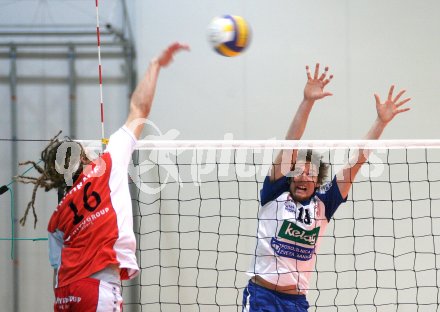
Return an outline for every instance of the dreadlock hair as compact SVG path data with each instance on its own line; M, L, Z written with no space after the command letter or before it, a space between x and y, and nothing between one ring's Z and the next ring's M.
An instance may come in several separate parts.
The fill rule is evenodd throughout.
M32 209L34 217L34 228L36 227L37 217L34 204L38 188L43 188L47 192L53 189L58 189L58 192L65 194L70 187L66 183L65 178L63 173L58 172L56 161L58 148L65 142L72 142L78 145L81 151L80 160L87 156L86 155L82 145L74 141L67 137L63 140L59 140L58 138L62 131L60 131L57 135L52 138L46 148L41 153L41 160L45 166L41 166L37 163L33 161L27 161L19 163L20 166L31 164L36 171L41 175L37 177L22 175L14 177L15 181L27 184L34 184L31 200L29 202L23 216L19 221L22 226L25 225L28 213ZM69 165L72 152L71 148L68 148L64 160L64 164L60 165L65 168ZM74 179L79 176L82 169L80 165L74 175Z
M323 184L323 183L327 178L328 177L329 165L322 160L322 156L319 156L318 180L317 182L321 185ZM307 149L305 161L308 163L313 163L312 159L312 155L314 155L318 154L318 152L311 149ZM297 163L293 163L291 168L292 172L295 168L295 164Z

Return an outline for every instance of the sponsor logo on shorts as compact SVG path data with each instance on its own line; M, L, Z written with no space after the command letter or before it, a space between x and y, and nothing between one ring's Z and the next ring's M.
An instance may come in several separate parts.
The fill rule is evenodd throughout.
M77 303L81 301L81 297L72 296L69 296L65 297L56 297L55 302L56 305L59 305L71 303Z
M313 246L315 245L319 234L320 227L317 227L311 230L306 230L301 228L295 224L286 220L285 220L282 225L280 230L278 234L279 237L292 241L303 244Z
M315 248L307 248L292 244L286 243L275 238L272 238L271 242L271 246L276 254L276 255L293 259L300 261L307 261L311 259L314 253Z

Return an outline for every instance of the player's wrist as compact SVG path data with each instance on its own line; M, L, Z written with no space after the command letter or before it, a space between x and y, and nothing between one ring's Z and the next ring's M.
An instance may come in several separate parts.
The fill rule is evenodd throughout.
M305 95L302 101L302 103L304 103L306 105L313 105L315 102L317 100L306 96Z
M379 116L377 117L375 122L377 126L385 128L389 122L386 121L382 119Z
M379 134L375 136L378 136L372 139L378 139L387 126L388 124L388 122L383 120L378 116L375 121L373 126L374 132L375 133L379 133Z
M161 68L159 67L161 67L160 61L158 57L154 57L156 58L151 59L150 64L150 66L157 67Z

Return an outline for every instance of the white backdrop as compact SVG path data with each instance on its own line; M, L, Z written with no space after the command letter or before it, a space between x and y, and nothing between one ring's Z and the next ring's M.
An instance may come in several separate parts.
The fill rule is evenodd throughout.
M128 4L136 42L137 68L140 78L149 61L171 42L177 40L189 43L193 51L176 56L174 64L162 71L151 118L163 133L175 129L179 132L178 139L222 139L227 132L237 139L282 139L300 100L305 80L305 65L317 62L328 65L335 78L328 88L335 95L315 104L304 139L362 139L375 117L373 92L377 92L384 97L390 84L395 83L398 88L405 88L412 99L410 112L398 117L383 134L384 139L439 139L438 118L439 114L437 76L440 71L440 17L440 3L434 0L412 1L408 0L332 1L321 0L312 2L285 0L268 1L256 0L237 1L129 0ZM43 242L17 242L18 258L14 263L9 258L10 242L0 241L0 298L4 304L2 310L11 312L12 280L12 266L19 265L19 311L39 310L48 312L52 306L51 270L47 262L47 244ZM18 87L19 138L34 139L49 139L60 129L67 129L67 87L60 85L24 85ZM32 1L16 3L0 0L0 25L67 22L94 24L94 1ZM212 17L223 14L236 14L246 18L253 30L252 42L245 54L235 58L224 58L213 52L207 43L206 28ZM79 135L83 139L100 138L98 86L81 86L78 91L78 106L83 113L78 123ZM127 117L126 88L113 85L104 85L104 99L106 104L107 133L117 129ZM35 231L32 227L32 217L18 235L22 237L44 237L46 223L56 202L56 195L39 191L36 204L39 212L39 222ZM50 76L57 73L67 73L66 62L44 61L18 61L19 74L30 73ZM0 87L2 113L0 117L1 138L10 138L10 113L8 84L2 83ZM1 184L9 183L11 175L10 142L1 141ZM103 21L118 23L120 8L116 1L100 1ZM9 198L6 193L0 199L1 237L9 237ZM43 143L19 143L19 161L38 158ZM18 186L17 215L21 216L31 193L31 186ZM96 64L81 63L76 70L95 76ZM106 74L120 71L120 64L104 63L104 84ZM0 75L8 75L9 61L1 60Z
M182 139L222 139L225 132L232 132L237 139L253 139L282 138L301 98L305 79L305 65L317 62L328 65L335 78L328 88L335 96L315 105L304 139L361 139L375 118L374 92L384 96L391 84L408 90L407 95L413 98L411 105L413 111L397 119L384 134L383 138L438 138L439 130L436 124L429 121L440 108L436 103L437 96L435 75L439 69L440 39L435 35L440 27L437 1L313 1L223 1L219 2L193 1L150 1L138 1L136 20L137 41L139 70L143 70L151 57L173 40L181 40L192 45L192 52L178 56L172 67L163 72L151 118L163 129L175 128L180 130ZM210 50L206 38L206 28L212 16L228 14L243 15L253 28L253 37L249 50L242 56L232 59L220 57Z

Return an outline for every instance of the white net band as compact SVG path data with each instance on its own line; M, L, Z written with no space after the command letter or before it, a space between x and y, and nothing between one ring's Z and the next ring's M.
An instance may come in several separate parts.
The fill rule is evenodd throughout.
M165 149L200 149L204 150L211 149L305 149L342 149L353 148L376 149L405 149L440 148L440 140L301 140L297 141L293 140L156 140L139 140L135 149L142 150ZM91 149L100 149L102 142L97 140L78 140L78 142Z

